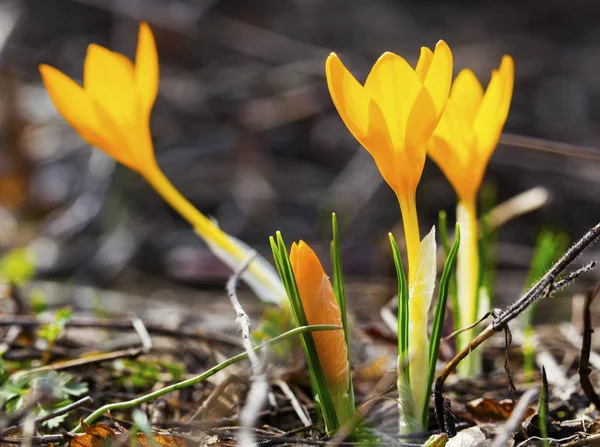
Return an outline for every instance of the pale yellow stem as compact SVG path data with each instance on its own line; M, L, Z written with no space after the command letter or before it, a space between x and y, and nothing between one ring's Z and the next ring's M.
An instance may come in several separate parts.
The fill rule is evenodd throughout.
M215 254L231 268L235 268L249 256L249 249L240 242L221 230L218 226L199 211L176 189L162 171L158 167L143 173L144 177L160 196L192 226L194 230L207 244ZM281 303L284 298L285 293L278 279L265 269L261 267L261 262L266 262L263 258L257 257L250 265L247 271L242 277L254 289L260 288L267 290L269 295L273 295L267 300Z
M479 279L478 225L476 205L476 198L472 197L461 200L457 207L457 220L461 229L461 242L458 253L457 262L457 289L460 311L461 328L467 327L476 321L478 315L477 302ZM478 355L473 355L459 366L459 373L464 376L472 376L480 370ZM459 350L465 347L468 342L475 336L475 330L473 329L461 334L458 338Z
M408 281L409 285L414 282L414 278L417 269L420 249L420 236L418 219L415 196L413 195L408 197L397 195L401 211L405 237L408 261Z

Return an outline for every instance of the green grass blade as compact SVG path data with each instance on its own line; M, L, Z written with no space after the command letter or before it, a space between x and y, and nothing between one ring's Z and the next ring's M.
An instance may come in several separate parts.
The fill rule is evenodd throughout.
M460 243L460 228L457 223L455 239L453 244L446 259L438 288L438 299L435 311L430 341L429 354L429 366L427 386L427 393L430 393L431 388L433 381L435 370L446 312L446 304L450 280L454 275L456 259ZM427 427L429 413L428 408L428 399L423 412L423 426L425 430Z
M339 231L337 221L336 214L332 212L332 227L333 237L331 245L331 256L333 272L333 279L332 284L335 296L341 313L342 325L343 326L348 355L348 365L350 365L350 336L347 317L347 310L344 283L344 279L341 258ZM355 399L352 378L350 374L350 381L347 392L349 400L348 405L350 408L348 414L353 414L355 409Z
M451 309L453 325L454 330L458 330L460 327L460 307L458 299L457 285L456 280L456 275L452 275L449 284L450 305ZM449 257L451 249L448 229L447 220L447 215L445 211L440 211L438 218L438 228L440 239L444 251L445 259Z
M399 249L392 233L388 234L391 244L393 257L398 279L398 351L400 359L400 363L405 366L407 375L408 373L408 366L406 357L408 350L408 346L409 342L408 337L409 313L408 308L408 286Z
M317 396L319 405L321 408L327 431L331 434L339 428L339 424L335 409L325 378L318 356L315 343L311 333L301 334L301 340L311 377L311 382L315 388L315 393ZM271 245L276 265L290 301L295 321L298 326L308 326L308 324L291 265L286 247L280 232L276 232L276 240L272 240Z

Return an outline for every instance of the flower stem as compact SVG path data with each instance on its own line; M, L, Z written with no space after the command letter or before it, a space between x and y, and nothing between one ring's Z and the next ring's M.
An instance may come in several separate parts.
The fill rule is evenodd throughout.
M249 247L237 240L220 229L217 224L210 220L189 202L173 185L158 167L144 174L145 179L170 206L176 211L193 227L195 232L204 240L213 253L223 262L234 270L246 259L250 251ZM262 300L280 304L285 301L285 292L274 271L265 259L258 255L252 262L242 277Z
M409 288L414 281L414 277L417 269L420 249L420 236L418 218L414 193L412 196L408 197L398 195L398 200L400 205L406 242L408 261L408 265L409 273L408 278Z
M478 237L478 224L475 195L474 197L461 200L457 207L457 220L461 227L461 243L458 254L457 263L457 290L461 313L461 328L469 326L475 322L479 313L478 304L479 266ZM479 354L469 356L466 361L460 364L458 370L459 374L464 377L472 377L480 372L480 358ZM472 329L459 335L457 339L459 350L463 349L466 345L476 334L476 329Z

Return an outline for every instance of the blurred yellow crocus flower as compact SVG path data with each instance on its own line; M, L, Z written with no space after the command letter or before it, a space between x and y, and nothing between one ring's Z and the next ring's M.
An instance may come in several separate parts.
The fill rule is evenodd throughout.
M457 219L461 226L461 241L457 262L457 286L461 312L460 316L461 326L465 327L475 322L479 312L486 309L478 309L479 256L478 249L478 220L476 207L477 195L489 160L497 145L508 115L513 91L514 77L514 64L511 56L505 55L502 59L499 69L493 71L491 79L485 92L473 72L467 69L461 71L454 82L442 118L431 139L428 151L429 155L440 168L453 186L458 196ZM471 368L462 369L464 375L473 375L479 367L471 362ZM471 333L465 333L461 338L466 343L471 337Z
M423 47L415 70L401 57L387 51L376 62L362 86L349 71L334 52L329 56L326 63L326 74L330 93L338 112L351 133L373 157L383 177L396 194L401 208L409 261L409 277L414 278L419 252L420 239L415 201L416 189L421 177L426 157L427 145L439 121L449 93L452 77L452 54L447 44L440 40L433 51Z
M224 232L183 197L161 171L156 161L150 129L150 116L158 92L159 80L159 64L154 38L148 24L140 23L139 33L135 64L125 56L94 44L89 45L84 65L83 87L57 69L43 64L39 67L43 82L57 110L85 141L102 150L114 159L143 176L163 198L168 203L191 224L198 235L202 237L214 254L233 269L249 256L250 248ZM257 257L242 277L262 300L279 303L285 302L285 291L274 269L261 257Z
M316 254L309 245L301 241L292 245L290 253L290 262L306 318L309 325L327 324L343 326L341 312L331 284ZM336 410L338 420L342 425L352 415L353 409L349 404L350 374L350 368L348 358L348 349L343 329L334 331L316 332L312 334L323 373Z

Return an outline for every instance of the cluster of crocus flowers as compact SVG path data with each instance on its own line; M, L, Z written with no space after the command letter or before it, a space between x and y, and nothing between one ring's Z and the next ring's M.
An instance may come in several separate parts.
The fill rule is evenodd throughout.
M123 55L94 44L89 45L85 60L83 86L78 84L60 71L48 65L41 65L40 70L44 84L56 108L63 117L86 142L100 149L117 161L140 174L179 214L191 224L196 232L207 244L214 254L230 267L234 269L246 259L251 252L247 246L224 232L183 197L162 172L156 161L150 129L150 117L158 91L159 81L159 64L154 38L149 26L145 23L140 24L135 63ZM262 300L282 304L285 299L285 291L275 271L263 257L256 257L242 277Z
M454 188L458 197L457 220L461 224L463 242L458 252L457 279L457 287L460 312L459 318L461 327L466 327L474 323L480 313L489 309L478 309L479 279L478 220L476 203L479 189L489 160L497 145L509 112L513 89L514 77L514 66L512 58L506 55L502 59L499 69L492 72L491 79L485 92L472 70L465 69L460 72L454 82L444 112L431 140L428 152L430 156L441 169ZM459 369L463 375L472 375L478 371L477 356L471 356ZM459 335L459 344L463 345L472 338L472 331Z
M363 85L348 71L336 54L331 54L326 61L326 73L329 90L338 113L352 134L373 157L384 179L396 194L401 209L408 257L408 297L408 339L409 378L411 393L411 402L403 402L402 389L400 399L405 419L414 419L407 431L419 430L418 423L423 406L428 405L426 379L429 368L428 347L428 313L431 302L436 273L435 262L428 262L435 251L434 231L421 244L416 204L416 189L421 177L430 140L443 112L450 91L453 63L451 51L445 41L439 41L433 52L423 47L415 70L401 57L387 51L376 62ZM413 415L406 414L410 407Z
M342 316L331 284L316 253L303 240L292 245L290 253L290 262L308 325L328 324L343 327ZM321 368L335 409L338 422L341 426L352 414L354 409L350 394L350 369L346 337L343 330L316 332L312 334Z

